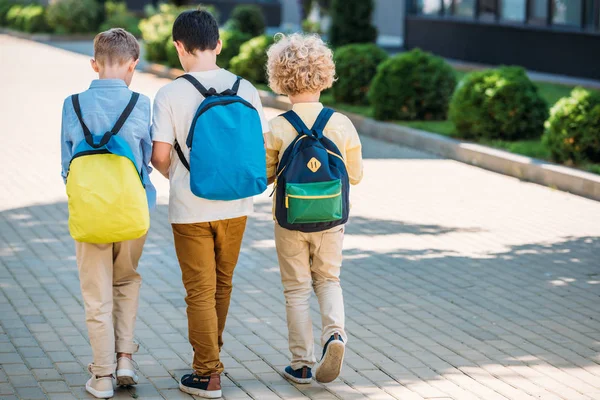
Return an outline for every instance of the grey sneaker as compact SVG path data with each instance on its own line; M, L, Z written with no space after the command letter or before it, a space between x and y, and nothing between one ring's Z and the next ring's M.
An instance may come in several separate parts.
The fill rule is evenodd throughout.
M91 363L88 367L88 369L92 376L86 383L86 391L92 395L97 398L110 398L114 396L113 376L105 377L98 377L93 374L92 369Z
M120 357L117 361L117 369L116 373L117 377L117 386L128 386L135 385L139 382L139 378L137 374L137 364L132 359L125 357Z

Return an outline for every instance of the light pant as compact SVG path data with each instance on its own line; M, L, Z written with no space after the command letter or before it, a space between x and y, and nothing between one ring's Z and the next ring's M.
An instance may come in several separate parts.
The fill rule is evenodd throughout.
M314 350L313 328L310 313L309 300L313 288L317 296L320 308L322 323L321 343L323 346L336 331L347 343L347 337L343 327L345 318L342 289L339 280L342 261L342 254L344 227L339 226L323 232L307 233L284 229L275 223L275 238L286 302L286 308L289 337L289 348L292 355L291 367L296 370L304 366L312 367L316 361Z
M138 306L141 277L136 270L141 256L146 235L138 239L123 242L104 244L97 244L76 242L76 255L79 272L81 289L85 307L87 328L93 355L92 373L97 376L102 376L114 374L116 369L116 353L136 353L139 346L134 343L134 330Z

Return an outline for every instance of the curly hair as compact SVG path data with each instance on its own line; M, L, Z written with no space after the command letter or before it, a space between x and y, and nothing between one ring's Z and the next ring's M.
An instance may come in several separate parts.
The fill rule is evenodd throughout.
M276 41L268 50L267 70L269 81L269 85L274 92L285 95L297 95L303 93L311 93L320 92L331 87L335 79L335 65L333 59L333 54L331 50L318 35L305 35L296 33L291 35L276 34Z

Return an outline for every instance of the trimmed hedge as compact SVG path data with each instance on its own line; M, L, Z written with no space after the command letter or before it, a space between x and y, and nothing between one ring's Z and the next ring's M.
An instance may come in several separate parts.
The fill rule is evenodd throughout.
M368 44L352 44L344 46L336 50L334 54L334 58L338 79L332 89L333 98L338 102L353 104L363 104L368 102L367 95L370 85L377 71L377 66L388 58L388 53L375 44L366 43Z
M383 62L378 69L369 92L369 99L373 107L374 117L379 120L443 120L447 118L448 104L456 85L456 76L454 70L444 59L422 51L417 48L409 52L397 55Z
M330 15L332 19L329 34L332 46L337 47L353 43L367 43L376 41L378 34L377 29L371 24L374 7L374 0L332 0Z
M543 132L544 121L548 118L548 106L538 92L537 88L528 77L524 69L517 67L502 67L497 69L470 73L463 81L457 90L450 105L449 118L454 124L461 137L469 139L490 139L517 140L540 137Z
M232 30L237 30L253 37L261 35L265 32L266 24L263 13L260 7L256 5L240 5L235 7L228 22L228 28Z
M274 42L273 36L263 35L254 38L244 43L240 48L240 53L231 60L230 65L230 71L235 74L240 76L254 83L267 83L266 69L267 57L267 50Z
M57 0L49 5L47 9L47 20L49 25L56 33L61 34L83 33L94 32L98 30L101 11L100 5L94 0Z
M251 39L251 36L234 29L220 30L220 37L222 41L222 50L217 59L217 62L219 66L225 69L229 69L231 60L239 53L241 45Z
M600 163L600 93L586 90L582 88L575 88L569 97L562 98L552 107L549 118L545 124L546 130L542 141L549 149L554 160L558 162L573 164L588 162Z

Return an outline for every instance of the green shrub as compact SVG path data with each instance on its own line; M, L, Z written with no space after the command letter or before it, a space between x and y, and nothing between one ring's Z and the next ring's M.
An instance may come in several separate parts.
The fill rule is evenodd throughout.
M417 48L409 52L397 55L383 62L378 68L369 91L369 99L373 107L374 118L381 120L443 120L447 118L448 104L456 85L456 77L454 71L444 59L422 51Z
M22 22L22 17L21 15L24 7L18 4L14 4L9 10L6 15L6 22L7 26L13 29L21 30Z
M21 29L26 32L32 33L41 32L48 32L50 29L47 22L46 17L46 9L42 6L38 4L31 4L23 8L21 12L21 18L22 24Z
M254 38L241 45L239 54L232 59L230 63L230 70L235 74L243 77L254 83L267 83L266 71L265 67L267 62L267 50L274 42L273 36L263 35Z
M371 24L374 7L374 0L333 0L331 6L331 10L330 14L332 19L329 35L329 40L334 47L337 47L353 43L363 43L374 42L377 38L377 29Z
M238 55L241 45L251 39L250 35L243 33L237 30L228 29L226 30L221 30L220 35L222 42L222 50L217 59L218 64L223 68L227 69L230 67L230 63L233 58Z
M323 33L320 21L315 21L308 19L306 19L302 21L302 30L306 33L312 33L322 35Z
M174 47L172 43L172 29L174 21L181 12L200 7L177 7L166 4L161 4L158 9L148 7L146 10L149 16L139 22L139 28L144 41L145 51L145 58L149 61L161 63L168 63L168 54L170 51L172 63L174 63L173 53ZM206 6L201 8L210 12L214 15L215 7ZM178 59L175 65L179 66Z
M139 25L146 50L145 55L147 60L154 62L167 62L167 46L171 39L172 26L180 10L172 6L162 4L159 9L159 12L141 21Z
M0 0L0 26L8 26L6 19L9 12L11 8L15 5L19 4L19 1L15 0Z
M127 9L126 3L122 2L107 1L105 4L105 14L106 18L105 22L101 25L100 30L105 31L114 28L123 28L137 37L141 37L141 32L139 28L140 19Z
M337 102L353 104L363 104L367 102L367 94L371 83L376 73L378 65L388 58L388 53L376 45L367 43L368 44L352 44L344 46L336 50L334 54L334 58L338 79L332 89L333 96Z
M575 88L569 97L562 98L552 107L549 118L545 124L546 130L542 141L549 149L554 161L578 164L585 162L600 163L600 92L593 92L580 88Z
M96 0L57 0L49 5L47 11L47 20L49 25L55 32L61 34L97 32L99 23L99 16L101 12L101 8Z
M459 86L451 102L449 116L461 137L468 138L477 138L511 140L519 140L538 137L543 133L543 125L548 116L548 106L538 92L537 88L528 77L524 69L517 67L502 67L497 69L475 72L466 76Z
M166 64L171 67L173 68L177 68L181 69L182 68L178 55L177 50L173 42L172 37L167 41L165 50L166 56Z
M236 29L253 37L261 35L265 32L266 26L265 20L261 8L256 5L240 5L235 7L228 23L230 29Z

